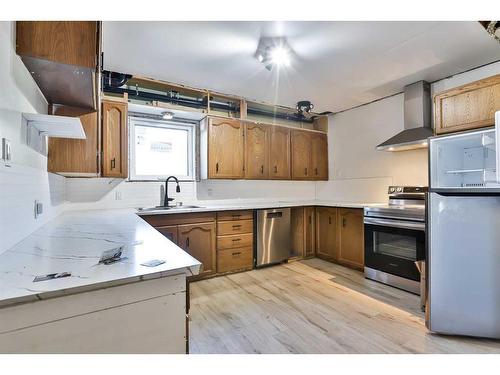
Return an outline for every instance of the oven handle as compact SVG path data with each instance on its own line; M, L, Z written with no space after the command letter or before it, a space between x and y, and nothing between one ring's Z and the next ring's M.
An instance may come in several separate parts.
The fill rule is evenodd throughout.
M366 224L377 225L387 227L393 227L407 229L411 229L425 231L425 223L421 222L413 222L398 220L394 220L378 218L368 217L364 217L364 223Z

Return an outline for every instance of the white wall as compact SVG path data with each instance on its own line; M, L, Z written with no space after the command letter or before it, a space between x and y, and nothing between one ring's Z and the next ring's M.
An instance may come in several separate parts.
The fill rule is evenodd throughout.
M392 184L397 185L428 185L427 149L398 152L376 151L375 146L403 130L403 93L357 108L330 116L328 137L329 147L329 164L330 182L318 182L316 193L318 199L332 199L341 201L366 202L382 202L387 200L387 186ZM431 86L432 95L448 89L500 73L500 62L490 65L435 82Z
M64 209L64 197L65 185L64 178L46 172L46 157L29 148L26 144L21 125L21 112L35 112L44 113L47 109L47 104L29 73L20 59L15 53L15 22L0 22L0 81L2 85L0 92L0 136L10 139L12 147L12 161L9 167L0 161L0 253L9 248L43 224L57 215ZM34 199L41 201L44 205L44 213L36 221L34 217Z

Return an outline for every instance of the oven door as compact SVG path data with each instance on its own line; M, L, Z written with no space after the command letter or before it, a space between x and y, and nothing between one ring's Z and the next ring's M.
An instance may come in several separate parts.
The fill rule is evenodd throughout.
M365 266L371 268L408 279L420 281L420 274L414 262L425 259L425 224L422 222L418 222L370 217L365 217L364 221L365 241Z

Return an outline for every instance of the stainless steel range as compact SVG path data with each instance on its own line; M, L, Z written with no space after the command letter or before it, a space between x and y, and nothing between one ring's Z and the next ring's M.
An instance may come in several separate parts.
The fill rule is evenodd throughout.
M421 274L419 270L421 266L421 262L425 260L425 214L427 187L415 186L390 186L388 190L389 200L388 205L364 208L365 252L365 277L421 295Z

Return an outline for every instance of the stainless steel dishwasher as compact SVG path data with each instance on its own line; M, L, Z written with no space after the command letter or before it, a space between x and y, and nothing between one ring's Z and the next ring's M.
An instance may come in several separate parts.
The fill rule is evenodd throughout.
M258 210L256 214L257 218L256 223L256 251L255 262L256 267L279 263L285 261L290 257L291 249L291 231L290 227L291 219L291 212L290 208L282 208L278 209L274 209Z

